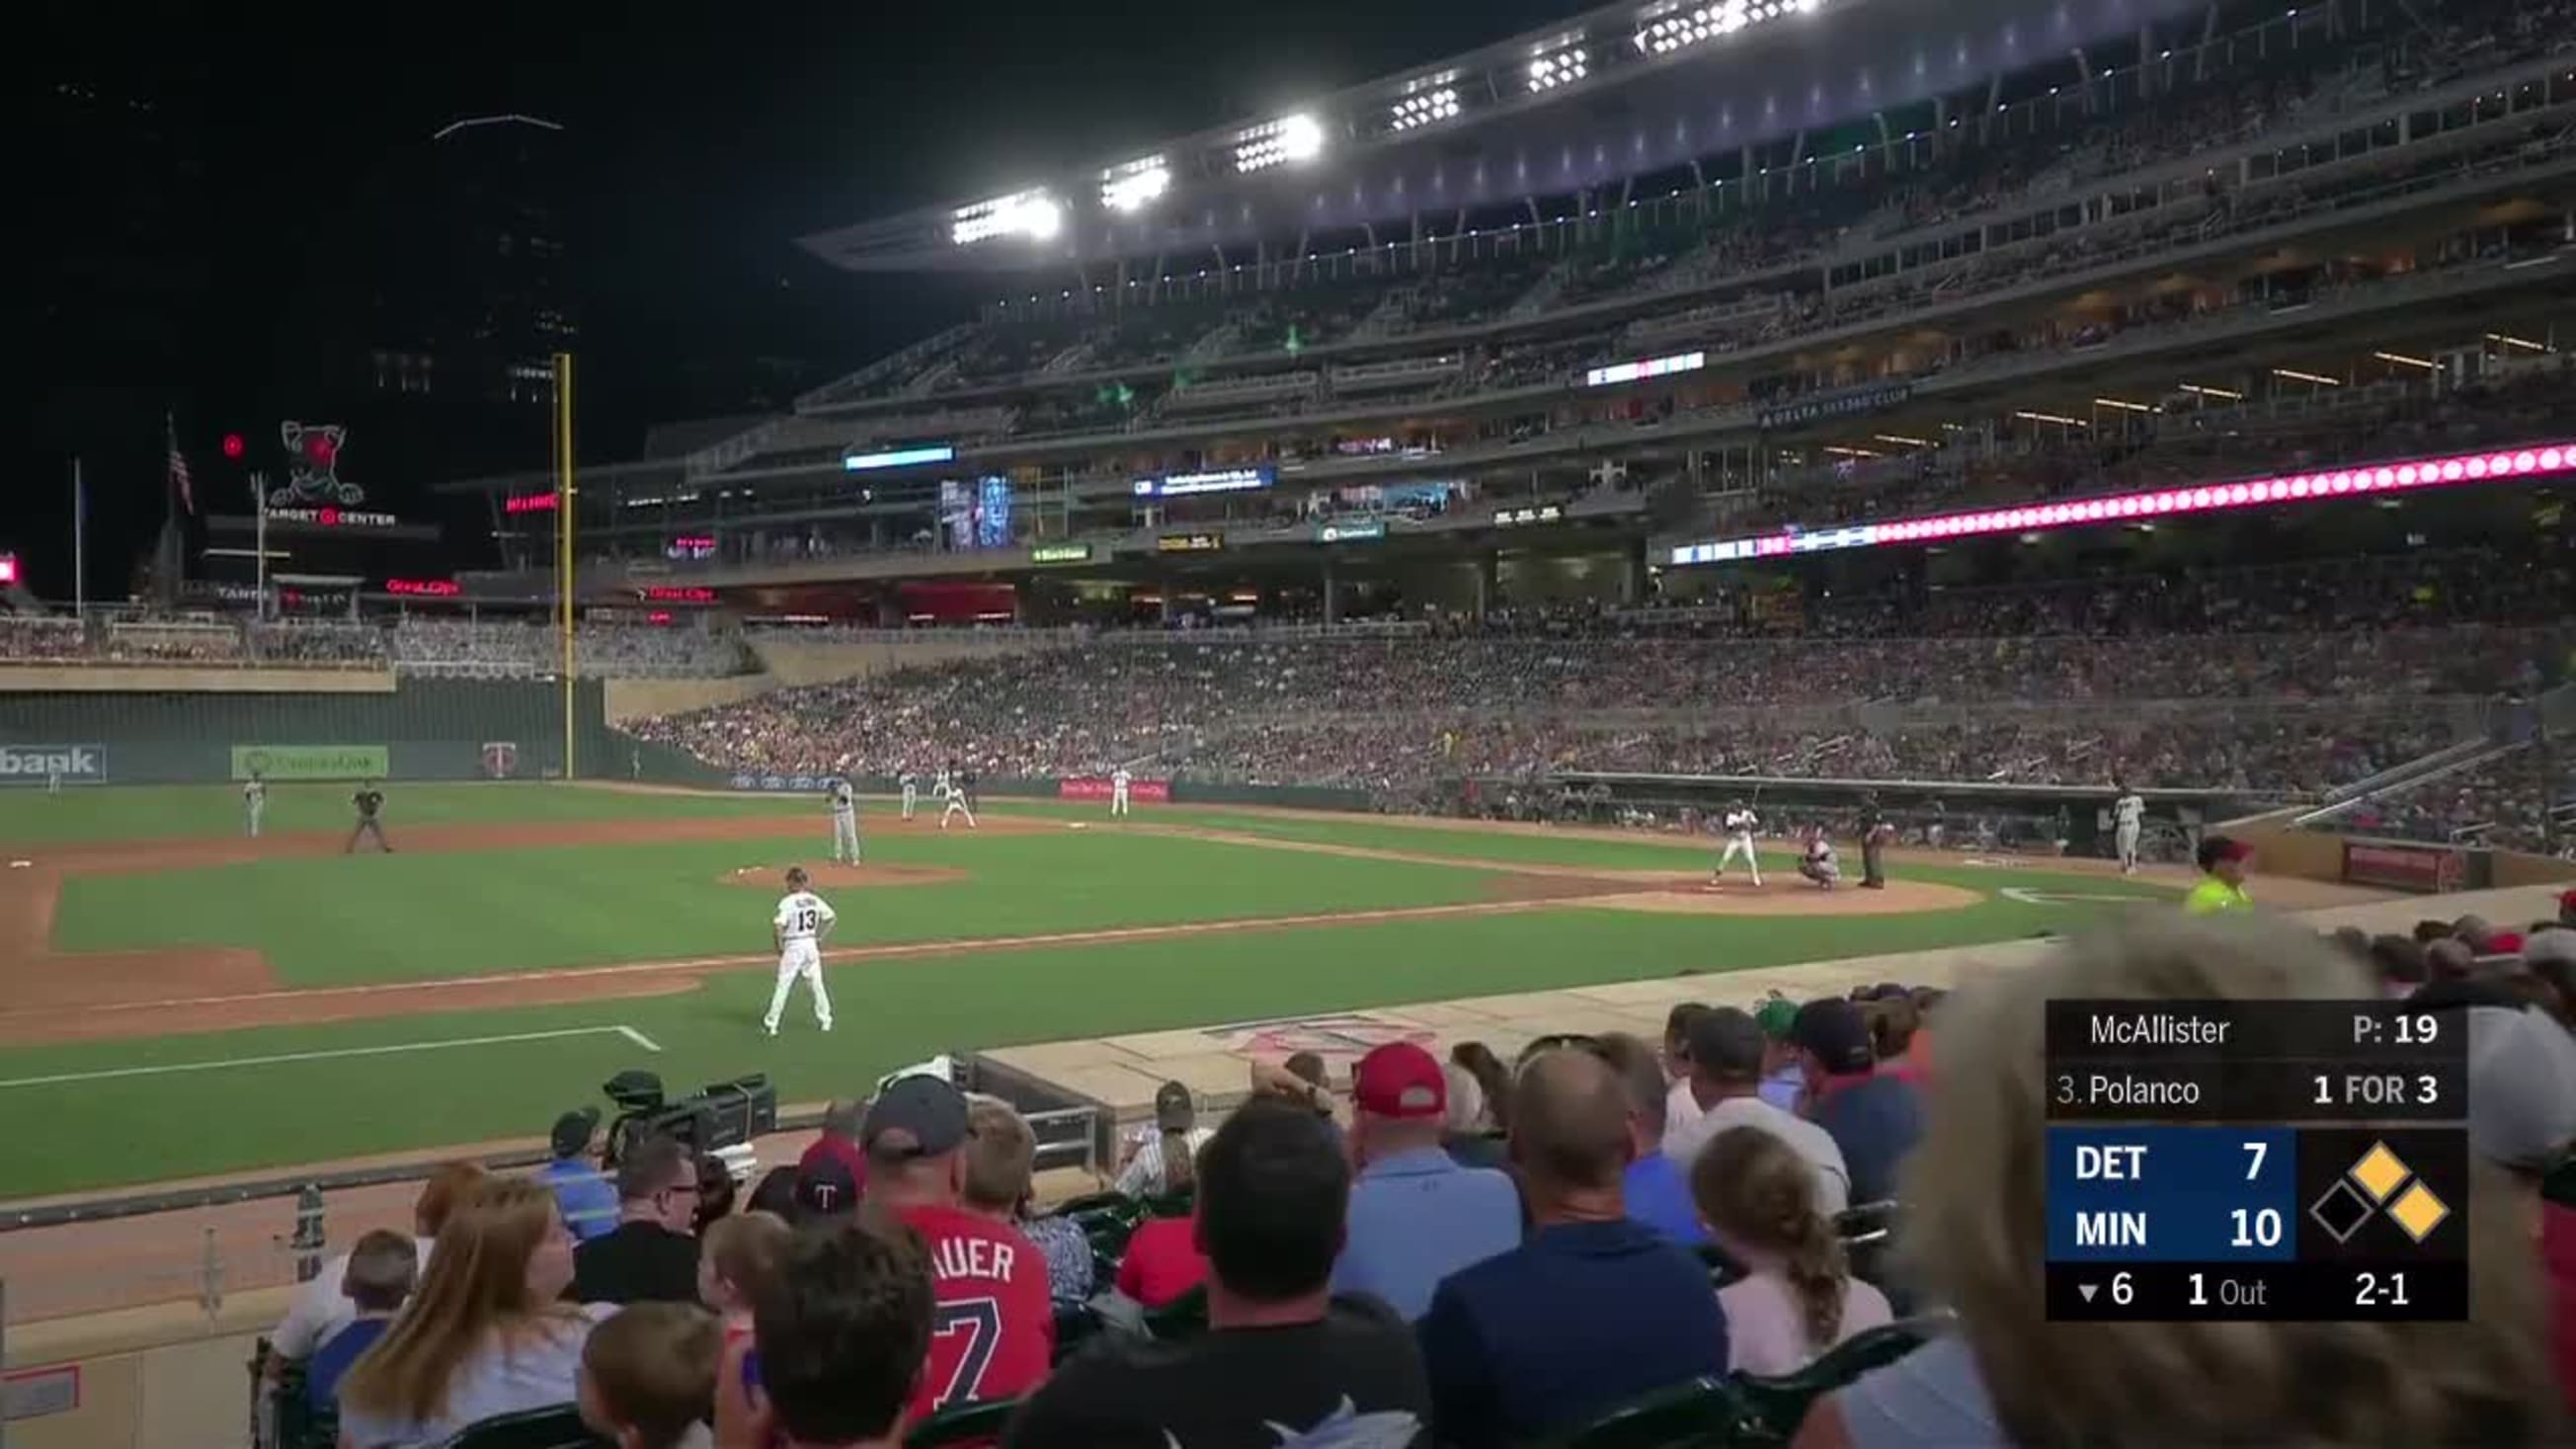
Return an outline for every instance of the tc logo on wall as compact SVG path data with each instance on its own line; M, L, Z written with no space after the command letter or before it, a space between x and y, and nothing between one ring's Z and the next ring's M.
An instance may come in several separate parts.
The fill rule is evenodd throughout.
M281 440L289 458L289 476L286 484L270 492L270 506L289 507L322 503L353 506L366 501L362 487L340 479L338 469L348 429L342 424L319 425L288 421L281 423Z
M518 746L513 742L487 742L482 745L480 755L483 772L487 779L500 780L509 779L514 775L518 760Z

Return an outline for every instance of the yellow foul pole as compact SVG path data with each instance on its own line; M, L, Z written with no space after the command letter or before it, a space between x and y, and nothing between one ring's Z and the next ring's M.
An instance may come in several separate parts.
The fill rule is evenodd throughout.
M558 536L557 567L563 743L563 778L568 781L576 777L575 524L577 508L573 437L573 356L568 353L555 353L552 360L555 385L556 520Z

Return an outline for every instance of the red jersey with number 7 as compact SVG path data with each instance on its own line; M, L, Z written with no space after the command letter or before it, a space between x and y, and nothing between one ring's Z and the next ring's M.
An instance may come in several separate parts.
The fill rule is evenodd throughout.
M933 1206L900 1210L896 1216L920 1235L931 1266L935 1299L932 1335L925 1371L905 1417L908 1425L952 1405L1018 1397L1036 1388L1047 1376L1052 1356L1055 1324L1044 1255L1013 1225L956 1208Z

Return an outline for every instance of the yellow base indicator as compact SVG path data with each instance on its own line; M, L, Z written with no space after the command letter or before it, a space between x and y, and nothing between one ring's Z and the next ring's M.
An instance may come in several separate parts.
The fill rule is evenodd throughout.
M2416 1242L2421 1243L2450 1215L2450 1209L2441 1199L2419 1180L2406 1191L2388 1210L2388 1216Z
M2377 1203L2384 1204L2411 1175L2411 1170L2384 1142L2375 1144L2349 1171L2349 1176Z

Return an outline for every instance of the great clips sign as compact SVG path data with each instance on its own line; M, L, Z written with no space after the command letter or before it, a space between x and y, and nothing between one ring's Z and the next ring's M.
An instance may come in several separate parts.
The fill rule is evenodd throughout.
M1113 781L1107 777L1070 777L1059 780L1059 798L1066 801L1107 802L1113 798ZM1170 800L1170 783L1164 780L1150 780L1130 777L1130 802L1161 804Z

